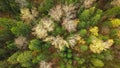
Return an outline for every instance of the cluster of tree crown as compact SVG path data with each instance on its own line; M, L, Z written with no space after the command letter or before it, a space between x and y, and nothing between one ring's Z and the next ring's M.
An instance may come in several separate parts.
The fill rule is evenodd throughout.
M120 0L0 0L0 68L111 68L120 68L120 52L119 54L120 46Z

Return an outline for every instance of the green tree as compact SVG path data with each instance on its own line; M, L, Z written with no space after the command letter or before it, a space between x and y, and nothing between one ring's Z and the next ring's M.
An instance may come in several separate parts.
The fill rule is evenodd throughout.
M32 51L24 51L24 52L20 54L17 58L17 60L21 65L23 67L31 67L32 65L32 61L31 61L33 57L32 55Z
M91 17L90 21L90 25L92 25L93 26L98 24L101 18L103 11L99 9L97 9L93 17Z
M7 46L6 47L10 50L17 50L17 48L15 44L14 45L13 41L7 41L6 44Z
M81 45L80 48L81 51L87 51L88 50L88 46L86 45Z
M20 52L14 52L16 53L12 54L13 55L9 57L7 61L11 63L11 64L15 64L19 62L17 62L17 57L19 56Z
M43 13L47 13L50 9L51 8L53 7L54 3L54 1L52 0L44 0L40 5L38 8L39 12Z
M81 23L80 21L79 27L80 29L80 26L83 27L95 26L96 25L100 22L99 21L101 18L103 11L94 7L92 7L88 9L85 9L83 12L79 13L79 18L81 22L82 21ZM86 24L85 25L85 23L86 23Z
M39 54L39 55L35 57L32 61L34 63L38 63L43 60L45 60L47 56L43 54Z
M17 4L16 2L15 4L15 0L0 0L0 11L4 12L8 12L16 14L19 13L19 8Z
M24 36L28 36L29 35L31 30L30 31L30 26L20 21L21 22L17 22L16 26L12 27L11 30L13 34L17 36L22 36L20 35Z
M93 58L91 61L94 66L97 67L103 67L104 66L104 62L101 60Z
M14 25L15 27L15 23L16 21L12 19L4 18L0 18L0 41L5 41L13 39L14 36L13 35L11 31L10 30Z
M66 33L66 32L65 28L60 26L61 25L55 24L55 28L57 29L53 29L55 30L51 33L55 36L60 35L65 35Z
M103 13L104 16L109 17L120 15L120 7L115 6L115 7L112 8L107 10Z
M42 45L40 40L36 39L32 39L30 42L29 47L30 50L40 50L41 46Z
M85 29L81 29L79 32L79 34L83 37L85 37L87 34L87 30Z

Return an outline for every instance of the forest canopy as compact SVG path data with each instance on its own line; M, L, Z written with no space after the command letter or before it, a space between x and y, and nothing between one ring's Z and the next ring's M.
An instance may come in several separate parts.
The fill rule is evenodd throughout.
M0 0L0 68L120 68L120 52L119 54L120 48L120 0Z

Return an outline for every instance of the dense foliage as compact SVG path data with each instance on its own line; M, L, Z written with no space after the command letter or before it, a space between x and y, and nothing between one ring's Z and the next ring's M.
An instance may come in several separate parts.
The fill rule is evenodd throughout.
M119 50L120 52L120 0L0 0L0 54L0 68L120 68L120 55Z

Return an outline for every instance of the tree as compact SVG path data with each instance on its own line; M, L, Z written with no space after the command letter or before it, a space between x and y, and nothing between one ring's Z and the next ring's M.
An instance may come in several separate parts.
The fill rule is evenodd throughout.
M16 21L12 19L4 18L0 18L0 41L5 41L13 39L14 36L13 35L11 31L10 30L14 25L15 27L15 23Z
M9 57L7 61L11 63L11 64L15 64L19 62L17 62L17 57L19 56L20 52L14 52L16 53L12 54L13 55Z
M31 67L32 65L32 61L31 61L33 57L32 55L32 51L24 51L24 52L20 54L17 58L17 60L21 65L23 67Z
M39 11L43 13L45 13L49 11L52 6L53 8L54 3L53 0L44 0L40 5L38 8Z
M16 36L28 36L29 35L31 30L30 31L30 26L20 21L18 22L17 22L16 26L12 27L11 29L12 33Z
M96 67L103 67L104 66L104 62L102 60L96 59L95 58L91 60L92 64Z
M40 50L41 46L41 41L40 41L37 39L33 39L30 41L29 48L31 50Z
M15 0L0 0L0 11L4 12L8 12L16 14L19 12L19 7L17 3L15 3Z

